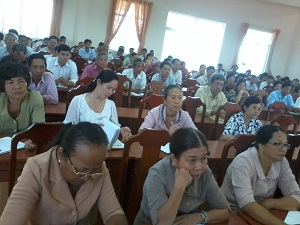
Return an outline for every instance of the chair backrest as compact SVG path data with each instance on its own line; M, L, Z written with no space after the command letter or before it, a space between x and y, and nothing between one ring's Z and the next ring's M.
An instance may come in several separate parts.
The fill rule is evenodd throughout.
M76 52L71 52L71 56L70 59L73 59L78 57L79 58L80 58L79 54ZM71 48L71 50L72 50L72 49Z
M199 97L191 97L189 96L185 98L183 102L183 109L188 112L191 117L193 121L195 121L196 111L201 105L203 110L203 112L202 110L201 119L201 124L204 124L204 122L206 114L206 104L201 101Z
M123 60L120 58L115 58L112 60L110 61L115 65L116 69L118 69L122 67Z
M142 120L142 115L143 109L151 109L164 103L164 99L162 95L153 94L141 100L139 108L138 117L138 121L140 127Z
M115 103L117 107L122 107L123 101L124 84L125 82L129 82L128 90L127 94L128 96L128 100L127 107L130 107L131 92L132 82L126 75L118 74L119 82L113 97Z
M45 148L54 137L58 134L60 130L64 125L64 124L60 122L56 123L50 123L46 122L44 123L36 123L31 126L27 129L14 135L12 138L11 146L10 165L9 188L8 195L10 195L16 180L16 168L17 150L17 146L19 142L25 139L29 139L36 145L35 152L36 155L46 151L49 149L45 149Z
M108 62L107 67L111 69L113 71L117 70L116 69L116 67L112 62Z
M288 149L285 157L286 157L289 162L291 169L296 178L297 181L299 181L300 175L300 153L299 149L300 145L300 134L289 134L288 137L288 142L291 146L290 145L290 149ZM297 157L294 159L292 159L295 153L297 153Z
M149 95L154 94L161 95L163 90L165 87L164 83L159 81L152 81L146 85L144 93L144 98L145 98Z
M262 103L265 105L266 105L266 101L268 96L268 93L266 91L262 90L258 90L254 92L253 95L256 96L261 99Z
M75 62L77 67L78 76L80 76L82 73L85 66L88 65L88 61L80 57L78 57L70 59Z
M92 81L96 78L90 77L86 77L77 81L75 87L80 86L78 85L87 86L92 82L94 82Z
M121 176L119 180L119 183L116 189L116 193L119 198L122 205L124 205L125 195L125 187L127 178L127 174L128 162L130 148L133 143L138 142L142 147L142 155L140 161L140 167L137 173L137 178L135 181L136 185L130 188L135 188L136 197L135 199L137 203L136 205L137 207L135 210L137 214L139 209L142 196L142 191L144 182L148 173L149 168L155 164L159 159L161 146L162 146L170 142L171 137L166 130L160 130L146 129L135 135L131 136L125 143L122 159L121 166Z
M279 117L272 120L271 121L270 123L273 124L279 124L279 126L287 132L288 131L288 127L291 125L293 125L292 133L296 133L297 128L298 124L298 123L292 115L288 115L282 114L284 115L280 115Z
M86 92L85 89L86 91L86 86L78 85L80 86L78 86L74 88L69 90L67 94L66 103L66 113L68 110L68 108L73 98L77 95L78 95L82 94Z
M247 144L255 142L257 136L248 134L247 135L243 134L244 135L239 135L235 137L235 138L228 142L224 145L221 158L220 165L218 169L217 176L217 181L219 186L221 186L227 170L227 168L231 162L233 158L228 158L229 154L229 151L235 151L232 155L236 156L238 150L246 146Z
M231 116L241 111L241 107L239 104L230 102L228 102L218 108L216 114L214 124L214 129L213 127L211 136L213 140L216 140L218 134L216 133L217 129L221 112L221 110L224 110L226 113L222 127L223 128Z
M269 105L265 121L269 121L271 119L276 118L282 114L287 114L288 110L288 107L284 104L286 103L280 102L275 102ZM270 116L272 110L273 115L271 118Z
M196 79L190 78L189 78L185 80L186 85L187 89L188 89L197 85L198 84Z

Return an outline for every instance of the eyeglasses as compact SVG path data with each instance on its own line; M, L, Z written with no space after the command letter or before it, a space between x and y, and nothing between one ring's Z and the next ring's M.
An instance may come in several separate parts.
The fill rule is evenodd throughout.
M287 149L291 148L290 147L290 144L286 143L281 143L277 142L273 143L267 142L270 144L274 146L274 148L278 149L282 149L280 148L285 147Z
M98 172L90 174L88 173L77 171L75 170L79 170L75 168L72 162L68 153L66 152L68 158L71 164L73 170L77 178L82 179L86 179L84 178L91 177L93 179L97 178L103 175L103 173L101 172ZM102 167L101 170L102 171Z

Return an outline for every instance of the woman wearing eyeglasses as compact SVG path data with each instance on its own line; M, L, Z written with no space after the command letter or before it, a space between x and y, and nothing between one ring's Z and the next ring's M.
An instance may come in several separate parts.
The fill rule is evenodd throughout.
M268 209L293 210L300 210L300 189L290 168L289 163L285 157L285 155L290 146L287 142L287 135L283 129L274 125L266 125L259 130L256 136L256 141L254 145L234 158L233 162L229 165L221 188L233 211L240 209L262 224L282 225L286 223L271 214ZM273 198L277 187L281 190L283 197L279 198Z
M261 100L258 97L254 96L249 96L245 101L242 107L242 112L240 112L232 116L227 122L221 137L220 136L219 140L227 142L231 140L236 136L240 134L256 134L259 129L260 129L262 125L261 121L257 119L263 109Z
M71 224L84 225L89 225L89 212L94 205L97 206L105 225L127 225L127 220L115 194L110 178L109 172L104 161L106 157L108 141L106 135L100 126L87 122L81 122L74 125L70 123L65 126L54 142L54 146L46 152L28 159L23 171L14 188L0 219L0 224L26 225L29 221L31 225L44 224L42 225L54 224L67 225Z

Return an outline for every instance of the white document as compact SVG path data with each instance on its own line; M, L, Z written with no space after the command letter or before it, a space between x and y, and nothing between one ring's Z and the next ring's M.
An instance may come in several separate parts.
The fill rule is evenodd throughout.
M100 127L103 129L106 134L108 138L109 143L108 148L111 149L114 144L118 139L120 132L120 127L117 125L113 123L109 120L105 118L103 118L101 122L104 125Z
M131 96L144 96L144 93L141 93L131 92Z
M124 143L117 139L115 143L112 145L112 149L124 149Z
M170 153L169 143L165 144L167 145L161 146L161 151L162 151L168 154Z
M291 225L295 225L300 224L300 211L289 211L284 221L286 224Z
M2 154L9 153L11 149L11 144L12 138L10 137L2 137L4 138L0 138L0 154ZM25 148L25 144L21 142L19 142L17 146L17 149L20 149Z

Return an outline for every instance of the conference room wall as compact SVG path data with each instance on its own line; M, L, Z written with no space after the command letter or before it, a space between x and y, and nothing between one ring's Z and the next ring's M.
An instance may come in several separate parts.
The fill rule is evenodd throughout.
M300 57L300 53L299 49L300 45L300 8L256 0L188 0L184 1L180 0L149 0L154 2L151 18L149 24L145 46L155 50L159 59L161 57L165 28L168 12L171 11L193 16L226 23L226 28L219 61L223 63L226 69L232 65L242 22L247 22L253 25L265 28L281 30L279 37L278 37L271 64L271 69L274 75L287 75L293 78L299 77L300 65L297 61ZM81 40L88 38L92 39L94 47L99 42L104 40L106 33L111 1L109 0L88 0L84 1L76 0L65 0L64 4L61 28L61 34L67 36L69 45L77 44ZM199 52L199 54L210 54L205 52ZM178 43L178 45L184 45L184 43ZM202 34L205 35L205 29Z

